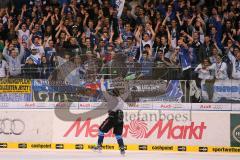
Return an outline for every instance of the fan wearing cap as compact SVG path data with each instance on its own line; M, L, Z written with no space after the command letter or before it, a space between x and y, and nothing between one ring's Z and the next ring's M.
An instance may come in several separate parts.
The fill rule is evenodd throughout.
M77 38L79 35L78 30L79 32L78 26L77 25L73 25L72 28L72 33L73 37Z
M23 68L23 76L30 79L35 79L39 78L39 72L38 68L39 69L37 64L35 64L35 59L32 57L28 57L25 64Z
M32 46L31 49L31 54L29 57L28 56L26 60L27 62L29 58L30 59L32 60L34 64L39 65L41 64L41 55L36 47Z

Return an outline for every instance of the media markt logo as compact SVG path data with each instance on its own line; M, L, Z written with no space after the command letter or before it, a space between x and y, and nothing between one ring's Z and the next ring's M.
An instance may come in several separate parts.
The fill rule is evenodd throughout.
M231 114L231 146L234 147L240 147L240 114Z

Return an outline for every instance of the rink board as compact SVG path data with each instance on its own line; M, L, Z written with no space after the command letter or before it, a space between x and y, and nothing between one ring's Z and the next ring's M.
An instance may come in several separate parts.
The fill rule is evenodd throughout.
M187 111L149 110L143 109L141 110L133 109L124 111L124 124L123 138L125 142L127 150L157 151L178 152L213 152L236 153L240 153L240 112L236 111ZM1 125L0 136L0 148L11 149L56 149L87 150L91 149L97 140L98 134L98 127L107 116L106 114L95 119L88 118L85 122L80 117L76 117L71 121L65 121L56 116L56 111L51 109L9 109L7 110L0 110L0 121ZM106 136L104 140L104 149L111 150L118 150L114 135L111 130ZM71 111L76 114L83 113L89 110L78 110Z

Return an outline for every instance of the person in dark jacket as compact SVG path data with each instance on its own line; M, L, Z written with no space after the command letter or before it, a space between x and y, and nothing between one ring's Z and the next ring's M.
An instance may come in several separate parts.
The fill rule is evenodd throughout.
M26 64L24 66L22 70L23 71L23 75L25 78L32 79L38 79L39 77L39 70L38 65L35 64L32 58L30 58L26 60Z

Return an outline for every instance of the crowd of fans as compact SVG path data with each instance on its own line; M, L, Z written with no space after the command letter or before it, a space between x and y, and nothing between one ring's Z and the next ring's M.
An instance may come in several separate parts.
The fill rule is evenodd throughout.
M191 79L196 77L203 80L214 79L240 79L240 20L239 16L240 10L240 1L234 0L229 1L227 0L200 0L202 1L191 0L126 0L121 17L117 17L117 8L115 4L115 0L74 0L62 2L58 1L35 0L27 1L21 4L22 8L17 8L14 4L0 9L0 77L48 78L52 71L59 66L66 62L71 61L78 66L78 70L71 73L74 78L83 78L86 71L90 64L89 60L93 58L98 60L103 65L110 65L116 55L122 54L127 57L125 62L129 64L127 69L129 73L134 74L134 66L140 66L140 71L142 75L148 75L156 64L162 64L161 67L180 68L179 75L179 79Z

